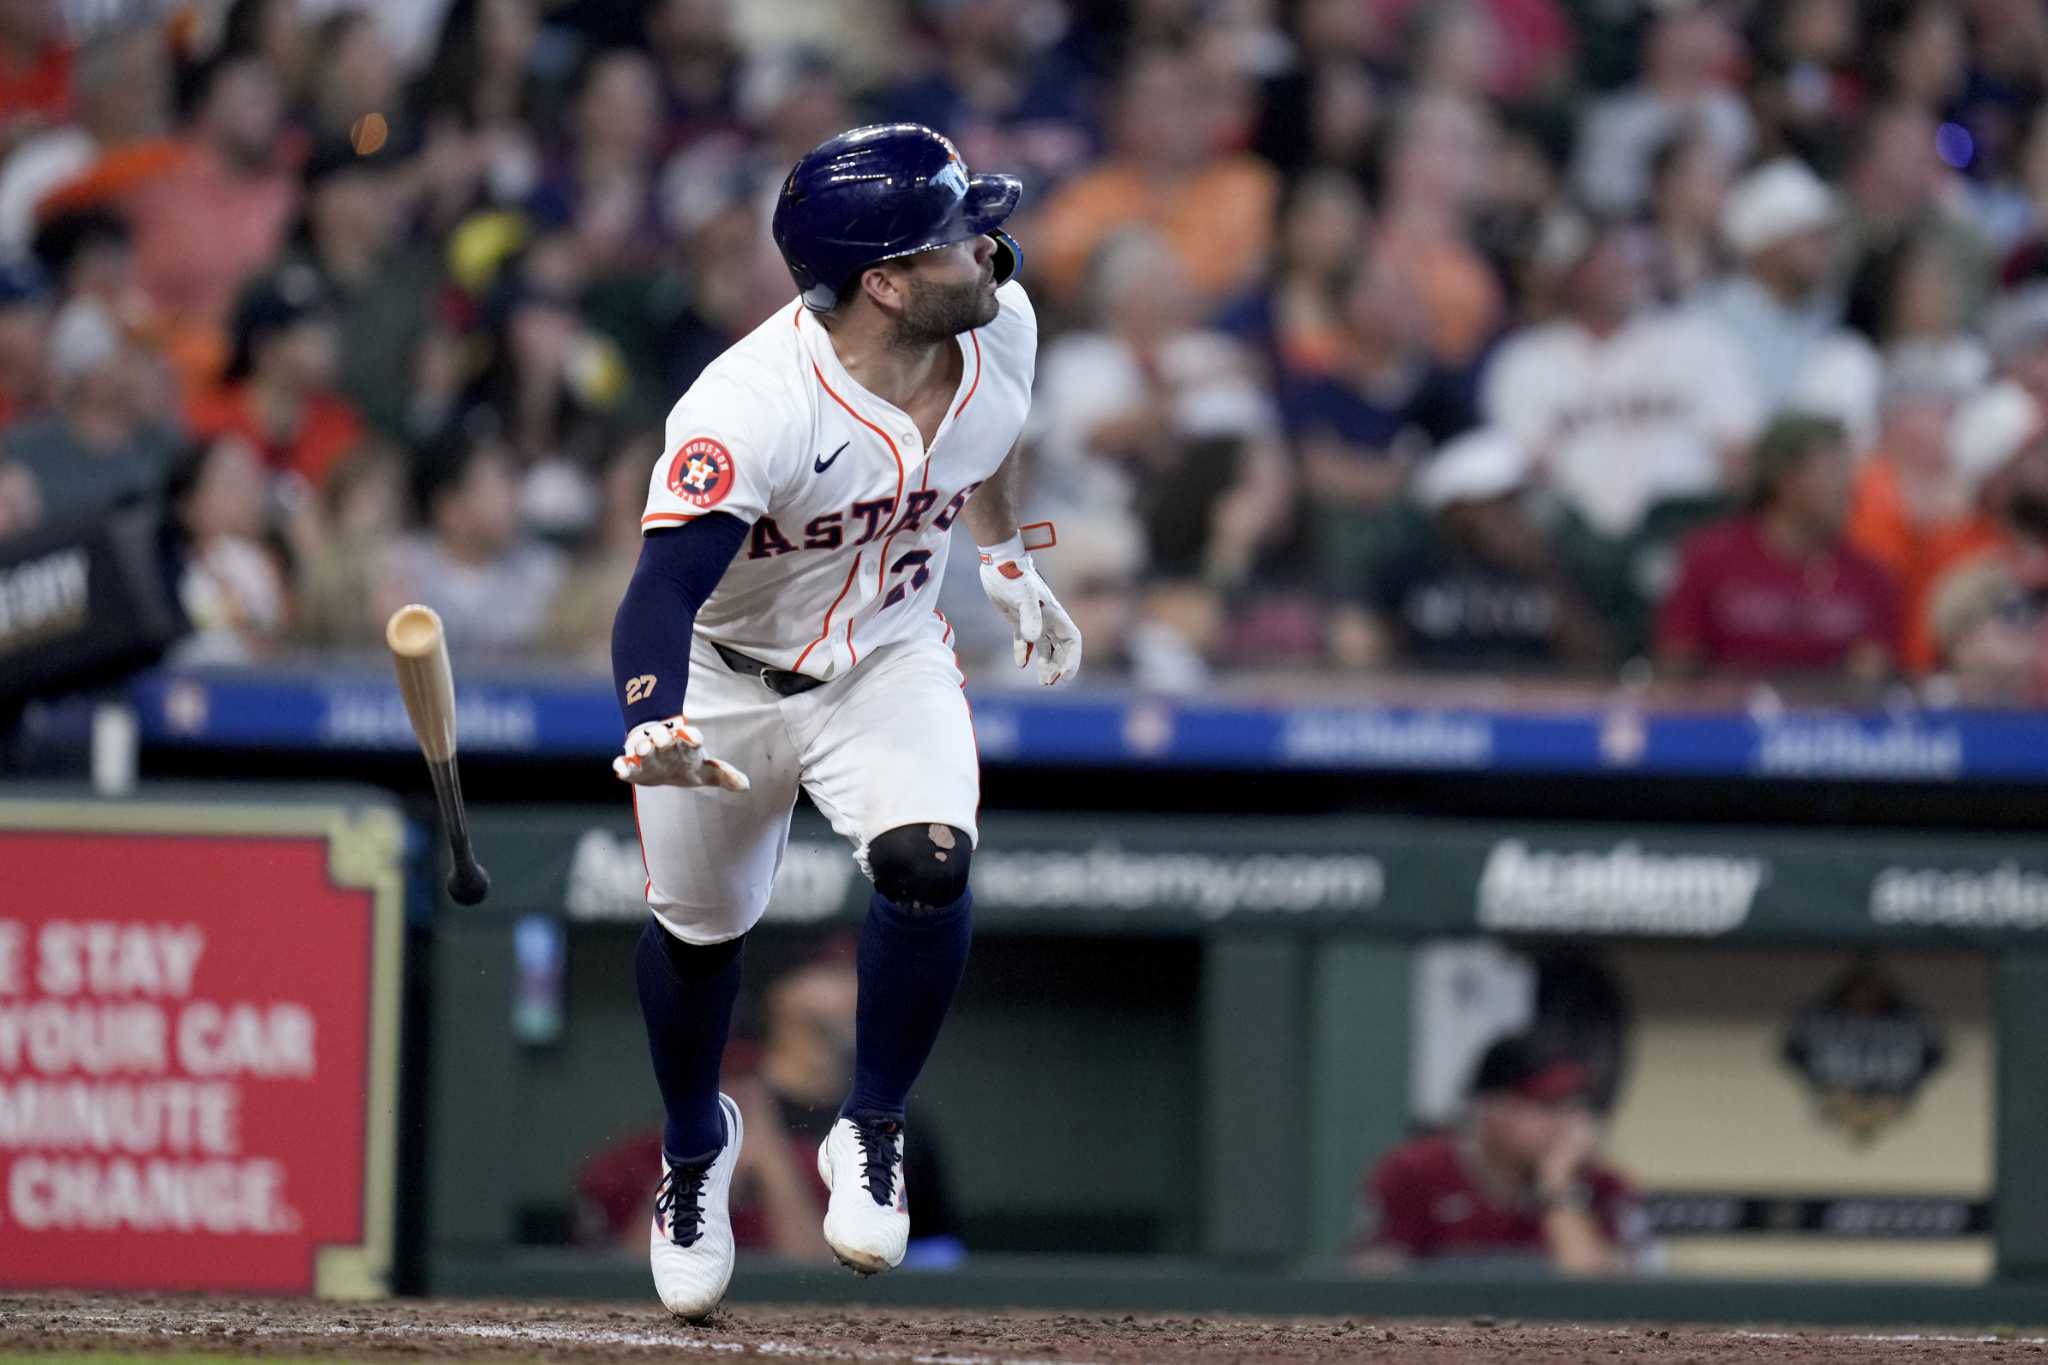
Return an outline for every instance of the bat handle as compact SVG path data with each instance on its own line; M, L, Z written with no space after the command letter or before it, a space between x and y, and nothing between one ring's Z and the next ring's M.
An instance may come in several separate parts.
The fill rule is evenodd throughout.
M475 856L455 762L452 756L447 760L430 761L428 765L454 862L445 886L451 898L461 905L474 905L483 900L489 889L489 878Z

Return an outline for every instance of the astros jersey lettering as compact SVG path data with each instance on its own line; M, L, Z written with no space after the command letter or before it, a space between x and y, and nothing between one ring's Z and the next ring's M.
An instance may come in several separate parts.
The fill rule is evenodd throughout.
M997 291L1001 311L990 324L955 338L963 359L958 387L929 449L908 414L864 389L847 374L820 319L793 301L712 363L668 414L664 455L653 471L642 527L647 532L722 511L752 524L748 539L696 618L697 635L777 667L824 679L839 678L879 645L946 632L935 608L953 527L970 496L1006 457L1024 425L1035 368L1036 319L1023 287L1012 280Z

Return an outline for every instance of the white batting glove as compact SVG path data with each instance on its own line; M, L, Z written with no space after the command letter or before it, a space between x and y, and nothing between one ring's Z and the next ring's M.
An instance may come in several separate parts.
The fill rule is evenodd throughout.
M612 767L617 778L638 786L714 787L733 792L748 791L750 780L730 764L704 754L702 735L679 716L637 725L626 737L623 754L613 759Z
M979 548L981 584L992 602L1010 624L1013 632L1013 658L1021 669L1036 655L1041 684L1051 686L1077 674L1082 656L1082 640L1076 625L1037 573L1023 546L1022 533L999 545Z

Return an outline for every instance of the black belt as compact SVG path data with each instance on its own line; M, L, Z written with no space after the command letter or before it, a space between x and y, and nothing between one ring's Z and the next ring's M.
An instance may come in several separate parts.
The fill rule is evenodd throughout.
M823 680L792 671L777 669L751 657L714 642L713 646L725 663L735 672L754 675L770 690L782 696L799 695L823 685Z

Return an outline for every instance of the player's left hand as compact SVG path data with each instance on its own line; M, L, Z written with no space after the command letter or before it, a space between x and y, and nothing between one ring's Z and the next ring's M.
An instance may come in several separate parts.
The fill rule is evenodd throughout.
M1082 640L1076 625L1034 569L1030 556L1022 549L1021 535L1002 545L980 549L980 578L986 593L1013 630L1013 655L1018 667L1025 667L1036 654L1041 684L1051 686L1077 674L1082 656Z

